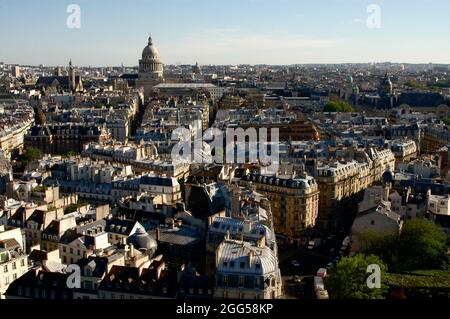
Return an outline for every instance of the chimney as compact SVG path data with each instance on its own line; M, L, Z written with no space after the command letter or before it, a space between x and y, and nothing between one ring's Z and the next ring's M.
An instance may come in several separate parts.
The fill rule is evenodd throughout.
M244 222L244 226L243 231L247 233L251 232L251 221L249 220L245 220Z
M165 264L166 263L162 262L161 263L156 269L156 280L159 280L161 275L162 270L165 268Z
M261 248L264 248L266 243L266 239L265 236L261 236L258 240L257 242L257 246Z
M135 255L134 245L132 244L130 244L130 258L133 259L134 259Z
M251 249L249 250L248 259L249 257L248 263L250 268L252 267L254 260L254 256L255 254L253 250Z
M390 187L390 183L386 183L385 187L383 189L383 199L384 201L388 201L389 199Z

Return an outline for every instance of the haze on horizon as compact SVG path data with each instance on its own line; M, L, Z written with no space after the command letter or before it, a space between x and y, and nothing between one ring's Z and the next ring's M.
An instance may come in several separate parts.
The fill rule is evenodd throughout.
M191 0L135 0L131 1L115 0L0 0L0 61L25 65L67 65L69 58L78 66L115 66L119 65L136 66L150 32L165 64L193 64L197 61L203 65L265 64L270 65L361 63L378 62L450 64L450 22L448 15L450 4L449 0L435 0L431 3L423 0L414 1L400 0L325 0L313 2L304 0ZM66 11L69 4L78 4L81 9L81 27L77 29L68 29L66 22L70 14ZM380 28L368 28L366 21L370 14L366 10L371 3L380 6Z

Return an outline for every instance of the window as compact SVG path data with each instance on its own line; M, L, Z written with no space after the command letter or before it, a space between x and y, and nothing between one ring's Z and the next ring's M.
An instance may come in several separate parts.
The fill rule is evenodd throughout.
M17 274L13 274L13 281L17 280Z
M4 268L4 272L7 273L8 271L8 265L5 265Z
M16 270L17 266L16 268L16 262L13 262L12 265L12 270Z

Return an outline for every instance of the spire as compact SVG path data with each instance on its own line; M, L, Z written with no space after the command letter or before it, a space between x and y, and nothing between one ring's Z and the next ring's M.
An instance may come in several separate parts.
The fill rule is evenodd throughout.
M153 44L152 39L151 33L150 32L148 40L148 44L151 45Z
M70 58L69 65L71 68L72 66L72 60Z

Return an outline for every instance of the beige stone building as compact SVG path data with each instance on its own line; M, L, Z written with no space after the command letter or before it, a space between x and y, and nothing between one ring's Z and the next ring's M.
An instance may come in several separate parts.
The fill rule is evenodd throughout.
M11 283L18 278L28 271L28 266L27 255L23 251L20 244L13 237L8 239L0 240L0 299L2 299L1 297L6 291Z
M356 160L352 160L344 159L331 161L327 163L319 163L317 170L316 177L320 192L318 220L319 226L324 229L331 229L342 226L346 215L353 213L348 209L356 205L356 196L369 187L375 182L379 181L386 170L394 170L395 166L395 157L391 150L380 150L370 149L364 153L359 152L355 154Z
M319 189L315 179L310 176L304 176L296 178L290 178L271 176L267 176L256 174L248 174L243 177L241 182L244 186L248 186L252 185L257 191L268 198L271 203L275 232L284 234L291 239L300 239L302 231L315 225L318 214L319 202Z

